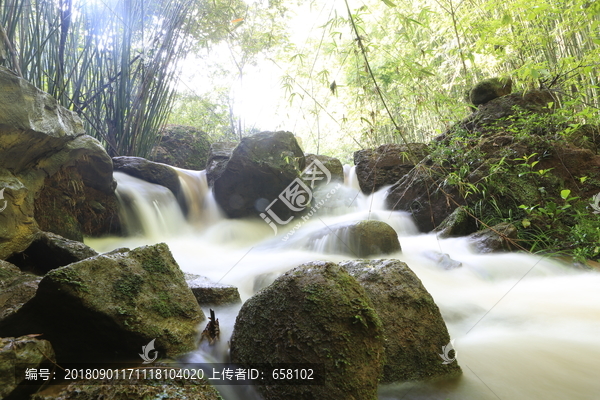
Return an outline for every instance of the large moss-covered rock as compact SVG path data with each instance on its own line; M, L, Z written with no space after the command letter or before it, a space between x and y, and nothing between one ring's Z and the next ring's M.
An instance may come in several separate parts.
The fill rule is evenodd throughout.
M21 307L25 303L34 297L41 278L35 275L22 272L18 267L8 262L0 260L0 321L17 312Z
M510 94L512 89L512 79L508 78L496 78L489 78L477 83L471 90L469 93L469 100L473 105L478 106L486 103L496 98Z
M41 194L54 185L52 180L56 173L70 167L77 171L78 179L65 177L65 187L71 186L85 194L73 199L84 199L69 209L62 207L52 214L63 218L79 219L72 209L83 208L95 201L105 209L95 214L94 224L98 228L92 233L97 234L109 233L101 230L104 226L100 221L112 218L109 202L115 205L112 209L116 212L116 202L114 198L114 185L111 160L97 140L85 135L81 119L74 113L60 106L54 98L36 88L4 67L0 67L0 187L4 188L0 198L0 259L4 259L14 253L26 250L38 229L37 217L51 215L52 203ZM44 230L65 234L60 226L54 225L50 216ZM87 189L104 194L93 199L88 198ZM68 237L80 239L83 231L75 229ZM62 202L61 197L53 201Z
M348 270L351 275L356 278L365 291L382 323L384 330L386 359L382 383L410 381L454 376L460 374L461 370L457 362L443 364L439 354L443 352L441 348L450 342L450 337L437 305L420 280L406 264L397 260L358 260L341 263L340 266Z
M287 188L299 176L305 167L305 157L293 134L289 132L263 132L244 138L234 150L222 173L214 182L214 192L216 201L228 217L235 218L257 216ZM283 221L296 214L285 204L280 200L275 202L271 209ZM291 198L293 204L295 198Z
M172 191L175 196L179 195L181 187L179 176L175 170L169 165L153 162L140 157L120 156L122 157L113 157L114 170L119 171L151 183L162 185Z
M210 148L210 142L206 133L195 127L178 125L167 125L161 132L160 142L152 149L150 160L166 164L185 169L198 170L205 170Z
M343 223L327 227L313 234L308 240L307 247L312 250L322 251L328 253L343 254L355 257L365 258L398 252L401 248L397 233L391 226L384 222L375 220L362 221L349 223Z
M355 169L360 187L363 193L369 194L375 191L386 185L392 185L405 175L419 162L428 155L428 150L427 145L420 143L411 143L407 145L391 144L386 144L374 149L357 150L354 154Z
M99 254L96 251L81 242L67 239L59 235L48 232L38 232L35 239L31 244L24 252L15 254L7 260L16 265L22 270L28 271L39 275L43 275L53 269L73 263Z
M383 327L364 291L355 279L350 276L346 270L333 263L314 262L302 265L289 271L280 277L270 286L260 291L243 305L237 318L231 340L231 361L238 363L316 363L322 365L324 372L324 384L311 386L274 385L270 386L258 386L266 399L373 400L377 399L377 386L383 362Z
M13 336L35 332L43 332L52 343L60 360L83 361L95 360L138 359L139 349L155 338L155 346L161 357L171 357L194 350L198 325L205 318L186 282L182 272L164 243L132 250L122 249L93 257L50 271L41 281L35 297L26 304L15 314L0 322L0 334Z
M19 384L25 380L25 372L20 368L20 364L26 364L31 368L36 368L43 363L55 361L54 352L50 343L46 340L41 340L30 337L25 336L21 337L8 337L0 338L0 399L3 399L10 394L12 399L27 398L27 394L36 387L21 388L22 390L16 389Z

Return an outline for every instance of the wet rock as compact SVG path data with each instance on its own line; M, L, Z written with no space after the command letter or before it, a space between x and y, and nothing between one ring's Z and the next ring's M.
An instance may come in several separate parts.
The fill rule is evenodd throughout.
M313 163L315 159L320 161L323 165L329 171L331 175L331 181L344 181L344 174L343 167L339 159L323 155L307 154L305 156L306 164L307 168ZM324 180L320 182L325 183Z
M30 400L98 400L102 399L119 400L175 399L180 400L223 400L217 390L205 380L197 379L153 379L145 379L142 384L133 384L131 379L115 379L99 381L92 384L84 380L72 383L65 387L57 390L53 388L33 395ZM153 367L160 368L164 367L169 369L178 368L174 365L163 363L153 363Z
M417 227L422 232L428 232L432 230L437 226L453 212L456 207L455 201L461 205L465 205L465 200L459 193L455 186L447 185L440 179L433 178L428 166L419 166L412 170L389 189L386 196L386 207L392 210L400 210L410 212Z
M121 249L93 257L50 271L40 282L36 295L15 314L0 322L0 336L16 336L32 332L43 332L53 346L60 361L83 362L106 360L138 359L139 348L156 338L155 346L160 357L173 357L194 349L198 326L204 316L166 244L162 243L152 246L145 246L133 250Z
M392 227L385 222L372 220L349 223L344 223L327 227L315 233L309 238L307 246L309 249L327 253L342 254L364 258L392 253L401 251L401 247L398 239L398 235Z
M354 154L354 161L359 184L363 193L369 194L377 190L386 185L391 185L395 183L404 176L417 164L428 155L428 148L426 144L420 143L412 143L407 145L391 144L382 145L375 149L358 150Z
M517 247L510 243L516 241L517 237L517 229L513 224L507 223L501 223L494 226L472 234L468 236L472 247L477 253L488 253L502 251L513 250Z
M212 144L211 144L208 158L206 166L206 172L208 184L211 188L214 184L214 181L222 174L234 150L238 143L236 142L217 142Z
M231 341L231 361L238 363L318 363L324 370L324 381L323 385L303 386L282 385L258 386L266 400L277 399L363 400L376 398L378 382L383 362L383 327L363 289L344 269L333 263L323 262L312 262L300 266L289 271L280 277L270 286L262 290L244 304L237 317Z
M0 321L17 312L21 307L25 303L34 297L38 286L41 280L38 276L22 272L18 267L8 262L0 260Z
M17 337L9 337L0 338L0 400L9 395L14 399L23 398L37 388L30 386L18 388L18 385L25 380L25 374L18 364L26 364L31 368L36 368L44 363L55 361L54 352L50 343L46 340L42 340L27 336Z
M296 213L281 200L277 200L280 194L299 176L305 167L305 158L292 133L280 131L281 132L263 132L244 138L234 150L222 173L214 182L214 193L216 201L229 218L239 218L253 216L259 216L269 204L276 200L271 209L284 222ZM302 204L296 204L296 200L306 200L305 197L298 196L290 199L294 207Z
M38 229L38 218L45 217L46 213L54 215L66 214L68 210L61 208L52 213L52 202L44 203L43 195L52 183L55 174L70 167L79 173L79 180L73 180L73 191L85 192L80 197L88 204L97 199L88 199L86 190L95 190L114 200L114 182L112 178L112 163L110 158L97 140L85 135L82 122L77 114L60 106L54 98L36 88L4 67L0 68L0 186L4 189L0 196L0 260L27 249ZM62 233L61 228L50 223L44 226L45 230ZM111 217L110 213L99 213L94 223L100 228L98 221ZM80 239L82 232L77 230L71 237ZM83 207L80 204L73 204L71 208ZM72 212L71 217L77 219Z
M241 298L238 290L235 286L215 282L205 277L191 274L185 274L186 281L200 306L213 306L220 305L237 304L241 303Z
M463 207L457 207L453 212L436 227L434 231L437 232L439 238L445 238L465 236L476 231L477 229L476 220L468 214Z
M48 232L38 232L35 239L25 251L14 255L7 260L16 265L22 270L31 272L38 275L43 275L53 269L60 267L98 255L98 253L83 243L67 239L61 236Z
M512 90L512 80L509 78L489 78L477 83L469 93L469 98L472 104L476 106L486 103L496 98L510 94Z
M161 185L168 188L176 197L179 195L181 188L179 177L176 171L169 165L153 162L140 157L120 156L122 157L113 157L114 170L125 173L148 182Z
M442 347L451 341L444 321L436 304L419 279L405 263L397 260L357 260L340 263L363 287L383 325L385 341L385 365L381 383L401 382L453 376L460 374L461 370L457 362L444 364L438 354L442 352Z
M172 125L167 125L161 132L160 142L153 148L150 159L153 161L170 165L180 168L194 170L202 170L206 168L210 147L210 142L206 133L192 126Z

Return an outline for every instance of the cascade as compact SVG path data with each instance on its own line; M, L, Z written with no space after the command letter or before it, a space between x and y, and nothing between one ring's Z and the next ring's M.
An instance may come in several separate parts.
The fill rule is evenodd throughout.
M379 400L422 399L594 399L600 392L600 347L597 343L600 321L600 273L579 271L542 256L523 253L475 254L465 238L440 239L434 234L419 234L406 213L384 210L385 188L369 197L358 193L355 172L345 167L346 185L340 187L316 216L306 219L297 230L290 224L275 234L263 220L227 220L218 213L202 172L178 170L188 208L186 221L174 196L151 184L117 173L118 191L126 223L132 233L143 231L142 236L121 238L88 240L88 244L102 252L125 246L130 247L165 241L183 271L206 276L212 280L237 286L243 299L247 299L282 273L304 262L319 260L342 261L350 257L336 254L326 245L308 245L310 236L328 226L366 219L379 219L391 225L399 235L402 251L385 257L405 261L421 280L441 310L454 344L464 374L457 383L425 382L382 385L379 391ZM225 361L227 348L226 339L231 334L239 306L216 308L221 325L222 344L211 349L204 343L189 361ZM239 391L251 389L217 386L226 400L258 399L257 395Z

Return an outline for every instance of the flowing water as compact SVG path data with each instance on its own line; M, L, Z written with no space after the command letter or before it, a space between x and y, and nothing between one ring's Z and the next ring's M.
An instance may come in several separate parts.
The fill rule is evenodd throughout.
M485 255L474 254L465 239L439 239L433 234L419 234L406 213L383 210L385 189L371 196L359 195L355 175L346 167L346 183L328 186L315 193L315 199L323 199L323 206L310 218L295 220L276 234L263 220L228 220L223 217L206 185L204 172L178 170L184 193L183 199L176 199L167 189L115 172L123 214L131 237L87 240L90 246L101 252L119 248L166 242L183 271L205 276L215 281L237 286L244 301L282 273L305 262L316 260L343 261L351 257L339 254L334 238L323 234L329 226L367 219L377 219L389 223L398 233L403 252L386 256L405 261L420 278L442 312L464 373L461 378L453 382L411 383L380 386L379 400L422 399L545 399L600 399L600 273L581 271L538 256L521 253L509 253ZM227 344L239 306L216 308L221 327L221 344L212 348L204 343L190 359L196 362L225 362ZM246 400L258 398L250 389L217 386L226 400Z

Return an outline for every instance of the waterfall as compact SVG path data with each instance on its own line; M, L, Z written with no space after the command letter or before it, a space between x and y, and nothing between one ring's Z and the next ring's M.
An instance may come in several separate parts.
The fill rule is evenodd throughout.
M600 347L598 341L600 322L600 273L580 271L542 256L523 253L475 254L466 238L440 239L434 234L418 234L408 214L384 209L385 188L369 197L358 192L354 172L345 167L347 186L341 187L322 209L291 235L291 226L274 235L270 227L261 219L231 220L218 216L202 172L179 171L186 204L188 208L186 221L174 195L167 190L115 172L119 184L118 193L126 213L126 223L133 232L145 231L145 243L167 242L182 271L205 276L212 280L237 286L244 301L286 271L307 261L324 260L339 262L350 257L330 253L325 247L307 247L308 238L328 226L365 219L378 219L391 225L398 234L403 251L383 257L402 260L417 274L438 305L446 323L464 373L457 383L423 382L380 386L379 400L421 399L541 399L550 400L599 398ZM88 244L102 252L125 246L140 246L140 238L88 239ZM224 344L231 332L239 306L217 310ZM222 363L226 356L226 345L217 352L200 347L192 359L199 360L212 359ZM222 392L227 400L244 400L252 398L248 395Z

